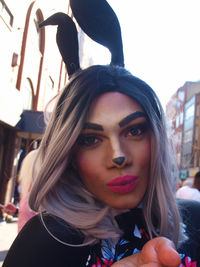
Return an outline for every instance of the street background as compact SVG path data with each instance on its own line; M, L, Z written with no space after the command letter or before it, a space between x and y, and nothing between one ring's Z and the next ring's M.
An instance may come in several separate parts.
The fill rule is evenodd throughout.
M8 251L17 234L17 219L14 219L12 222L8 223L4 222L0 224L0 267L2 266L3 262Z

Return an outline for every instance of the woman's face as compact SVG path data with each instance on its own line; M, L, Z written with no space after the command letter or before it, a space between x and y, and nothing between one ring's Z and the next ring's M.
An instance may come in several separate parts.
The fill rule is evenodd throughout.
M141 201L143 197L147 187L149 177L150 159L150 127L148 123L144 112L140 105L129 97L119 92L108 92L99 96L92 102L85 125L78 139L75 151L75 162L81 178L87 189L99 199L111 207L119 209L128 209L136 207Z

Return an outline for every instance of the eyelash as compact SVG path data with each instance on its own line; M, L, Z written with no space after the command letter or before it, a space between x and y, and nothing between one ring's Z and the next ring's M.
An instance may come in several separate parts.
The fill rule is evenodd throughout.
M80 135L77 141L78 146L93 147L97 145L102 142L102 139L98 136L94 134L84 134ZM128 136L138 138L140 137L144 134L145 134L148 129L148 124L146 123L142 123L132 126L125 130L125 136L128 137L130 137ZM133 133L133 131L138 131L135 133Z
M141 123L143 124L138 124L133 126L128 129L126 137L127 136L129 136L129 134L133 137L139 137L141 136L147 131L148 127L147 123ZM133 131L137 131L137 133L133 134L132 130ZM139 134L138 132L139 130Z
M89 147L94 146L100 143L102 140L98 137L92 134L91 135L85 134L81 134L83 135L80 135L77 141L77 144L80 146L84 146ZM90 141L93 141L91 144ZM97 140L97 142L94 141Z

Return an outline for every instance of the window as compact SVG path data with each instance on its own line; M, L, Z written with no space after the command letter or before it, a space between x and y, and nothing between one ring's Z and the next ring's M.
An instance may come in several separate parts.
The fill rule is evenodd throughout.
M191 106L187 108L186 112L185 117L186 120L191 119L189 118L194 117L194 107L195 107L193 103Z
M200 113L200 106L198 105L197 104L196 111L196 117L199 117Z
M179 126L179 116L177 116L176 119L176 128L180 127Z
M185 104L184 115L184 131L186 131L192 128L193 128L194 124L195 108L195 96L194 96Z
M179 91L178 94L178 98L182 103L184 100L185 95L184 91Z
M13 26L13 16L9 9L3 0L0 0L0 15L7 25L8 24L9 26Z
M189 130L185 132L184 133L184 143L187 143L192 141L193 135L193 130L191 130L193 129Z
M180 115L180 125L184 124L183 123L183 112L181 112Z

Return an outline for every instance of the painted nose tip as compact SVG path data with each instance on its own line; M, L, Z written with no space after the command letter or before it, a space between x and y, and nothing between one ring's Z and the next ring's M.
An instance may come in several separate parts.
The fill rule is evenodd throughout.
M118 165L121 166L125 160L125 157L120 157L112 159L113 162Z

